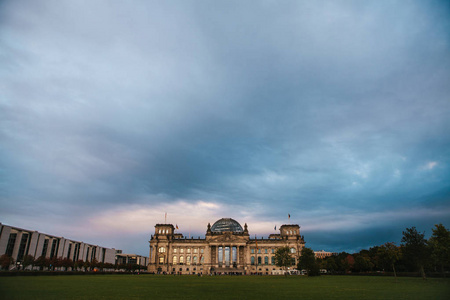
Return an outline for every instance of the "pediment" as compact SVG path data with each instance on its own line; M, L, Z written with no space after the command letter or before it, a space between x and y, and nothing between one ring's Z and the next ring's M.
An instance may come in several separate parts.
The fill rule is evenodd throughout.
M243 241L245 240L243 236L239 235L235 235L231 232L225 232L221 234L213 236L211 239L212 242L238 242Z

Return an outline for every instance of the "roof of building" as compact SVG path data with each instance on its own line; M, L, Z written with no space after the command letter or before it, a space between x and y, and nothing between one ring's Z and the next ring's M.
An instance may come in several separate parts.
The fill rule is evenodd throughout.
M213 224L211 228L211 232L217 232L215 233L222 232L235 232L242 233L243 229L241 225L235 220L231 218L222 218L217 221Z

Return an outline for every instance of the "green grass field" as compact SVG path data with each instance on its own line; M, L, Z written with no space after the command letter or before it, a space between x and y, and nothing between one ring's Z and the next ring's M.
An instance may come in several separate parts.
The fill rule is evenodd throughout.
M418 278L398 278L397 282L391 277L335 276L308 277L304 276L218 276L214 277L145 275L86 275L82 276L46 276L0 277L0 299L133 299L141 298L152 299L301 299L428 299L450 299L450 279L444 279L432 278L425 280Z

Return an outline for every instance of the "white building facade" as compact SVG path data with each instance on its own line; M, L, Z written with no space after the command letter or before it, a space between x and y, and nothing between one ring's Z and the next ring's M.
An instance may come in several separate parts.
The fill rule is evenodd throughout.
M96 245L89 244L43 233L6 225L0 223L0 256L5 254L13 258L15 262L21 263L25 256L30 255L36 259L42 256L49 258L68 258L74 261L82 260L91 262L95 260L104 263L115 263L115 256L116 250L113 248L107 248Z

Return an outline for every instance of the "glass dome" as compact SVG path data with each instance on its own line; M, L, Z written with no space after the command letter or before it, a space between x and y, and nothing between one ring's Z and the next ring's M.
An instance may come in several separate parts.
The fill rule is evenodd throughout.
M211 228L212 233L213 232L223 232L228 231L240 233L244 231L243 230L241 226L238 222L231 218L222 218L214 223Z

